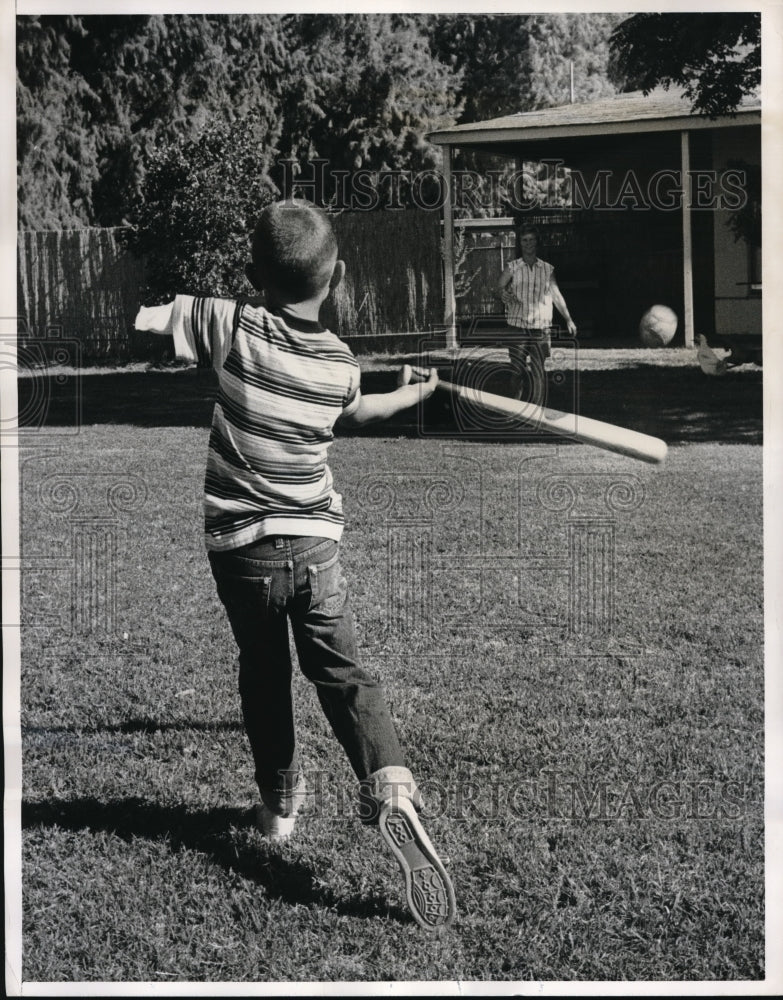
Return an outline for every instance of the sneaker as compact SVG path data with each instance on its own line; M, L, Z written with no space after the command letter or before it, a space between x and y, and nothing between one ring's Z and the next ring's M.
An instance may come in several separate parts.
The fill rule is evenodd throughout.
M453 887L446 871L419 820L413 802L405 796L396 796L381 805L378 823L381 834L394 855L405 877L407 902L412 915L422 928L429 931L439 931L453 923L456 913L456 903Z
M296 814L284 817L272 812L263 802L256 805L255 810L255 819L257 828L265 838L274 841L280 841L287 840L293 832L297 818Z
M422 809L423 805L421 794L409 769L402 766L387 766L374 772L360 782L359 789L359 814L362 824L373 825L377 824L382 805L390 800L395 800L399 797L404 797L412 800L417 809Z
M304 779L301 775L288 805L283 814L274 811L262 801L255 806L255 820L257 828L265 838L275 841L287 840L293 832L298 814L306 799L307 793L307 787Z

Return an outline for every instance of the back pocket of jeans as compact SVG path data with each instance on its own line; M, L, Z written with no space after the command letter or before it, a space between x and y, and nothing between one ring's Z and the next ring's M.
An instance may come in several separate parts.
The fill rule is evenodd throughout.
M345 604L347 596L347 581L343 575L339 560L339 551L323 564L308 566L308 575L310 583L311 597L309 612L327 617L335 617L339 615Z
M232 625L237 629L243 630L267 618L269 609L272 577L249 576L241 577L216 572L215 577L218 595L226 610Z

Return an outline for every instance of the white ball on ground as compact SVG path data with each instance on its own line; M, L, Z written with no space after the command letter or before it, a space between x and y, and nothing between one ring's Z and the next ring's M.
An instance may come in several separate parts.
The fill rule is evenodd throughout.
M677 314L668 306L657 304L651 307L642 317L639 326L639 334L642 341L647 347L661 347L667 345L672 339L676 333L678 322Z

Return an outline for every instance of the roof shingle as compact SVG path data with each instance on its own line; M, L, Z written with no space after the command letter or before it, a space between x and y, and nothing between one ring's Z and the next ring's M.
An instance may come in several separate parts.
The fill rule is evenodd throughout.
M664 119L695 118L706 119L705 115L692 113L690 100L684 97L682 90L673 88L666 90L659 88L646 96L639 91L584 103L567 104L534 111L517 113L483 121L452 126L429 134L428 138L436 142L454 134L467 137L474 132L506 132L524 129L529 136L528 130L571 128L609 124L638 123ZM762 103L757 95L746 95L735 113L760 112Z

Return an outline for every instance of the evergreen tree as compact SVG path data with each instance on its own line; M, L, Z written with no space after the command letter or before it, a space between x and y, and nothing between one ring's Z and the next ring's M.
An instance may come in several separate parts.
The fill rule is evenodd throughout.
M230 122L251 108L272 126L277 118L277 93L288 59L282 39L280 16L180 16L19 17L17 21L19 220L21 227L77 225L116 225L124 221L143 180L145 156L161 142L193 139L208 123L221 119Z
M531 109L567 104L571 99L571 72L572 68L574 86L573 99L575 103L591 101L614 95L618 91L610 77L610 54L609 37L621 16L610 14L533 15L528 19L530 84L529 97Z
M241 276L250 232L260 209L278 193L281 171L275 167L281 153L299 160L325 158L329 171L415 169L435 163L434 149L421 138L424 131L439 124L452 99L438 95L438 88L452 73L433 66L426 41L412 24L386 17L320 16L316 18L290 17L277 20L278 38L277 59L286 69L272 77L255 55L246 59L247 37L236 46L238 71L221 86L240 108L243 100L253 106L240 79L264 80L264 95L275 114L248 112L229 125L221 114L195 137L182 136L158 143L143 159L144 175L131 215L135 225L130 245L148 262L150 299L166 298L176 289L233 295L251 292ZM215 19L212 38L224 53L233 47L231 30L257 30L257 19Z
M287 155L306 161L318 157L328 160L330 169L362 170L421 170L439 166L440 152L423 139L426 132L454 122L457 115L459 74L433 56L428 39L411 16L381 14L377 15L308 15L287 19L293 42L297 43L300 68L288 81L283 147Z
M458 14L441 16L423 15L421 20L429 34L436 55L462 75L459 94L463 107L461 122L478 121L526 109L526 84L530 76L528 21L527 16Z
M191 143L209 126L243 120L252 110L256 132L263 137L263 170L280 185L283 175L277 164L281 158L327 160L329 170L422 171L440 166L440 150L426 142L425 133L459 120L473 121L568 100L568 62L574 62L577 101L606 91L606 35L615 15L317 15L24 16L18 18L18 148L19 222L25 228L132 223L147 166L160 148ZM401 203L407 203L409 192L401 189Z
M575 101L590 100L616 92L610 77L609 35L622 15L606 14L522 15L461 14L441 16L427 15L420 18L430 37L436 55L462 74L460 95L463 105L462 122L472 122L564 103L570 100L570 63L574 65Z
M281 155L298 158L325 157L333 169L419 169L439 163L439 152L422 138L425 131L455 120L454 71L433 59L428 40L409 17L386 15L168 15L162 16L18 17L18 106L19 220L22 227L120 224L128 218L129 205L143 182L146 157L159 143L192 140L207 124L220 120L231 122L252 109L279 138Z
M23 228L65 228L89 224L92 212L92 188L98 177L98 137L87 118L98 100L84 79L72 73L70 64L73 45L83 32L80 17L58 17L48 19L19 17L17 31L17 141L19 225Z

